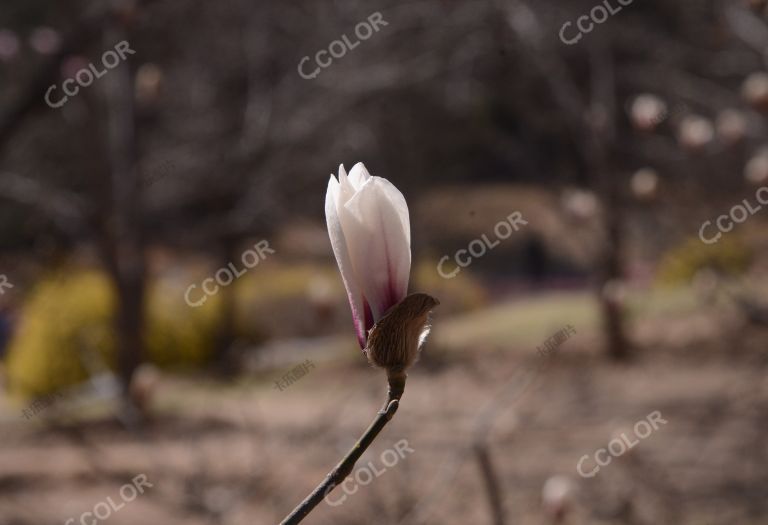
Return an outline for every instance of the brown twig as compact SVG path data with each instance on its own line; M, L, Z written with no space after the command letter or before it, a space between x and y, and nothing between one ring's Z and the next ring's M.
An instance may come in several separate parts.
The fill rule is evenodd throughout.
M337 486L351 473L357 461L372 443L387 423L391 420L398 408L405 386L406 375L404 373L398 376L388 376L389 388L387 401L371 424L352 448L345 456L317 487L279 524L281 525L294 525L299 523Z
M489 452L487 444L481 440L477 440L473 445L473 449L484 484L491 514L494 525L506 525L500 483Z

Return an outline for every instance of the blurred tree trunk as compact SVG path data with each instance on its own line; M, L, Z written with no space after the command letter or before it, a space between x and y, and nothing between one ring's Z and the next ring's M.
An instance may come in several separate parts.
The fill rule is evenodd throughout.
M603 227L605 239L598 272L598 298L602 314L607 354L613 359L622 360L629 357L629 344L625 334L623 307L620 292L623 281L623 270L622 255L623 251L624 219L620 203L618 183L614 172L607 164L600 175L602 181Z
M232 376L237 370L237 357L234 353L236 304L236 279L228 286L221 286L219 293L222 301L215 345L215 364L219 373L225 376ZM220 267L227 268L230 262L236 264L240 259L237 252L239 236L231 235L224 235L223 243L220 252L222 257Z
M129 61L124 60L103 79L106 95L110 163L111 171L111 198L113 209L107 229L107 267L117 293L116 324L118 371L123 393L122 417L129 422L135 422L140 416L131 397L131 380L143 357L143 339L145 288L145 260L141 226L141 196L139 174L136 163L137 150L135 120L133 77ZM126 40L126 33L117 27L105 32L104 48L109 49L119 42Z
M623 323L623 304L619 293L623 282L623 251L624 217L621 200L621 179L614 157L616 146L617 124L615 71L609 42L596 44L591 50L591 99L589 119L590 141L588 154L590 168L596 179L596 186L602 207L603 244L598 258L597 281L597 293L603 320L606 350L609 357L619 360L627 359L629 352L629 346Z

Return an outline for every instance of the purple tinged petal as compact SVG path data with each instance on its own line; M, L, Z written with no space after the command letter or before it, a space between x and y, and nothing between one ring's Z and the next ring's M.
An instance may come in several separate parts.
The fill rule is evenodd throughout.
M385 179L378 177L369 177L360 188L337 212L349 251L349 257L363 294L370 304L374 322L381 318L388 309L402 300L407 293L411 262L409 213L405 199L398 189Z
M362 294L361 287L357 281L349 255L348 245L343 232L338 213L338 200L340 199L341 189L340 183L331 175L326 194L325 208L326 218L329 235L334 254L347 292L359 344L364 349L368 330L366 315L367 304ZM340 177L344 174L342 165L340 171Z

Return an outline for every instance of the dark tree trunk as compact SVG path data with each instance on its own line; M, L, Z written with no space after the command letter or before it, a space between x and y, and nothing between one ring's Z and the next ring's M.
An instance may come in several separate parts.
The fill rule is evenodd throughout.
M217 371L224 376L229 377L236 373L238 366L238 356L234 354L236 303L236 278L230 285L220 287L219 292L221 299L221 308L215 344L215 362ZM232 262L236 267L240 258L237 252L238 238L233 236L225 236L221 250L222 258L220 267L225 268Z
M624 220L621 185L623 180L616 166L615 157L617 129L616 85L613 59L608 42L597 42L591 51L591 105L589 117L590 139L588 150L588 164L594 174L599 198L602 208L601 212L603 236L597 270L598 288L597 293L603 320L607 355L613 359L622 360L629 356L629 345L625 332L623 320L623 305L619 292L623 282L623 250Z
M123 397L122 417L129 423L137 422L141 416L131 395L131 382L135 371L142 361L144 352L143 330L144 324L145 276L145 260L141 224L141 196L139 174L136 163L137 151L133 82L130 60L124 60L102 80L104 86L108 120L109 154L111 174L112 217L106 233L108 267L117 294L116 325L118 374L121 382ZM127 39L126 32L119 28L115 27L105 33L105 48Z

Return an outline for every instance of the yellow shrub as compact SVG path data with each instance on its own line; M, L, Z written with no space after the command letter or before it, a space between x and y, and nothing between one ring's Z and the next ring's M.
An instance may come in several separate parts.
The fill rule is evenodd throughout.
M471 311L487 304L487 294L484 288L477 280L473 278L469 270L464 269L453 278L447 279L440 276L437 270L437 260L426 258L414 265L413 274L413 282L410 288L414 291L425 292L436 297L441 302L440 309L441 315L451 313Z
M720 241L714 244L706 244L697 238L691 238L666 253L660 262L657 277L660 284L669 285L688 283L699 270L706 268L710 268L728 275L737 275L744 272L749 266L752 255L751 250L737 236L724 236Z
M12 392L26 396L43 395L83 380L88 376L80 356L82 352L95 352L105 362L111 365L114 361L112 332L110 324L111 314L114 308L114 296L104 276L95 272L84 272L76 276L70 276L63 273L55 274L39 283L29 295L21 313L21 321L9 347L7 361L7 373L9 386Z
M96 271L61 271L41 280L29 294L23 308L20 324L9 346L7 361L8 384L12 393L27 397L46 394L85 380L94 367L106 366L114 370L116 361L115 338L113 319L115 308L115 294L110 282L104 274ZM161 282L150 287L146 298L147 318L145 337L147 360L164 367L197 366L209 359L213 346L220 302L215 295L200 308L192 308L184 303L183 288Z

